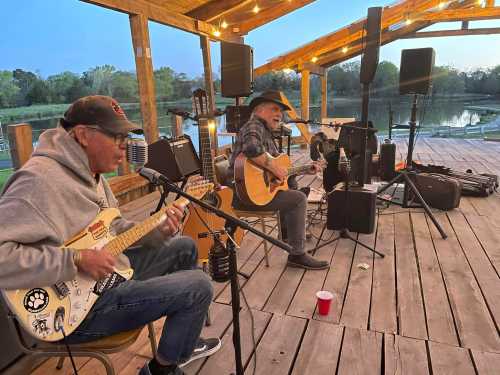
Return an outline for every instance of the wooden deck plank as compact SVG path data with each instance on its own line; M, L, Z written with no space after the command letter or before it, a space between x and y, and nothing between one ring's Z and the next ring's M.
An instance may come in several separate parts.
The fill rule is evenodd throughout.
M467 260L477 280L497 328L500 326L500 287L499 278L492 265L479 243L463 215L455 211L448 212L448 214L456 235L467 258Z
M272 293L269 299L262 310L272 313L284 315L292 300L298 286L303 276L305 271L302 269L291 267L286 267L282 275Z
M342 341L344 328L341 326L310 320L308 325L296 360L293 369L292 375L302 375L306 374L323 375L331 375L337 367Z
M398 214L396 218L395 242L396 252L395 256L396 266L397 293L399 328L399 334L403 336L424 339L428 338L421 290L419 273L417 267L416 253L414 247L412 231L412 227L409 214Z
M448 234L448 238L443 240L435 228L431 226L431 232L444 278L459 335L461 346L486 351L500 351L500 341L493 322L491 318L478 285L467 261L448 221L444 213L436 215L444 230Z
M339 323L341 316L346 291L349 280L350 270L352 262L354 250L354 244L350 241L346 239L341 239L317 251L319 252L332 251L333 255L331 266L322 289L332 292L334 296L330 308L330 312L327 316L315 315L314 318L323 321Z
M384 334L384 375L428 375L429 373L425 341L398 336L399 335Z
M360 245L356 245L353 261L351 267L349 283L345 299L340 322L343 325L355 328L367 329L370 310L370 303L373 273L374 253ZM376 227L372 234L359 234L358 240L370 247L375 247ZM366 270L362 265L366 264L370 267Z
M429 342L429 350L433 374L473 375L475 372L469 352L467 349L459 348L433 342Z
M383 259L376 258L374 262L373 274L372 300L371 305L370 322L369 329L377 331L391 333L397 333L398 327L396 310L396 281L394 251L394 215L385 215L381 214L378 219L377 248L386 255Z
M292 364L299 347L301 338L307 321L304 319L292 317L284 315L273 315L270 323L257 348L257 361L256 374L288 375L292 367ZM251 360L246 371L250 375L253 370L253 363Z
M436 255L426 219L425 213L412 213L411 216L413 225L414 237L421 279L422 291L424 301L429 339L435 341L452 345L458 345L458 340L452 313L451 310L439 263Z
M203 375L213 375L228 374L235 371L235 365L234 348L232 339L233 331L232 324L222 338L223 347L218 352L208 358L202 366L198 374ZM242 363L244 367L254 350L253 344L251 320L248 309L243 309L240 313L240 333L241 343ZM264 332L271 318L271 314L266 313L258 310L252 310L255 325L254 328L256 343L258 343ZM197 372L189 370L186 374L193 374Z
M316 296L316 292L323 289L324 282L329 269L323 270L307 270L304 274L302 279L298 287L287 312L287 315L306 318L310 318L313 316L316 306L317 297ZM332 252L325 248L321 249L315 254L315 258L329 262L331 261L332 256Z
M474 361L477 371L477 375L498 375L500 367L500 354L496 353L491 353L483 352L472 350L473 361Z
M468 215L467 220L471 226L472 229L478 238L493 267L495 268L497 274L500 274L500 246L497 245L500 243L500 224L496 220L491 218L472 215Z
M343 340L338 370L337 375L372 375L381 373L382 351L382 334L374 331L367 331L350 328L345 328L344 338Z

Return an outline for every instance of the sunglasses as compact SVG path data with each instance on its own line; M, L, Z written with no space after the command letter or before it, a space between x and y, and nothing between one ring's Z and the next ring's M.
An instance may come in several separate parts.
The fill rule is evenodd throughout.
M114 143L118 146L127 145L130 139L129 135L121 134L114 134L101 128L98 126L86 126L86 128L92 129L98 131L103 134L109 137L114 139Z

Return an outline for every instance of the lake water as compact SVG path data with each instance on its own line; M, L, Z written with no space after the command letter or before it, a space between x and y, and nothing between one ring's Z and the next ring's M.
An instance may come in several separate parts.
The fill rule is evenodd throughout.
M487 105L493 102L486 100L467 101L459 100L432 100L418 102L417 118L423 127L430 128L437 126L445 126L462 127L468 124L476 124L480 119L480 112L464 108L470 105ZM387 133L389 121L389 105L392 109L394 123L407 124L410 118L411 102L409 97L401 97L393 99L370 99L369 118L379 130L379 134ZM345 99L339 98L328 103L328 117L353 117L359 120L361 116L361 100ZM33 129L33 141L36 142L41 131L57 126L57 118L29 121ZM171 135L170 115L166 115L166 108L158 108L158 117L160 134L167 137ZM184 133L190 135L196 148L198 148L198 128L189 120L185 120ZM133 122L142 123L140 110L126 110L128 116ZM310 118L319 121L320 108L316 107L311 107ZM231 137L219 137L219 145L230 144ZM220 132L225 130L224 118L220 117L218 127ZM2 124L5 135L7 123ZM294 135L299 135L298 130L294 128ZM19 123L24 121L16 121Z

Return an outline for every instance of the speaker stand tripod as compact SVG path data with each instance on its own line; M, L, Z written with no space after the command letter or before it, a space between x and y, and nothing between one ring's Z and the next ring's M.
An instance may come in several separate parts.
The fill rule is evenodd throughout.
M399 174L378 190L377 194L382 193L394 184L403 182L404 184L403 200L401 203L393 200L380 197L377 198L384 201L402 206L404 208L408 208L423 207L426 212L441 235L444 240L448 237L433 214L418 189L412 181L412 177L416 175L416 172L413 167L413 162L412 158L415 144L415 132L417 128L416 121L417 106L418 94L414 94L409 125L409 132L408 151L406 163L406 168L398 172ZM410 190L421 206L417 206L408 204L410 196Z

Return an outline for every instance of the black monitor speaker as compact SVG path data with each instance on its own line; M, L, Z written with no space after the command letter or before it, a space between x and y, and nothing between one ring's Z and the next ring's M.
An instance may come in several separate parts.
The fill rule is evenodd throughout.
M253 50L249 45L226 42L221 42L221 89L223 97L229 97L233 98L238 97L245 97L250 96L253 90Z
M371 83L373 80L378 66L379 58L379 53L381 38L381 29L382 7L372 7L368 9L366 25L366 33L363 53L361 61L360 74L360 83Z
M190 137L186 135L176 138L169 138L161 139L148 145L148 162L145 167L153 169L161 173L174 182L178 182L191 175L199 173L200 169L200 161Z
M400 95L409 94L418 94L425 95L429 94L430 89L432 85L432 74L435 58L435 53L433 48L421 48L417 49L408 49L402 50L400 68L399 91Z

